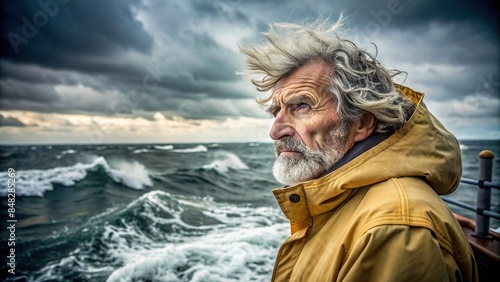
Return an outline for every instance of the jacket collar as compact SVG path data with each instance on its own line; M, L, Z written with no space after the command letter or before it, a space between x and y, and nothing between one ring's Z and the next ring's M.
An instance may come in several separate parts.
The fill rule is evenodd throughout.
M338 161L327 171L321 177L330 173L339 168L368 150L375 146L381 142L386 139L389 134L383 134L375 132L367 138L359 142L355 143L351 149Z

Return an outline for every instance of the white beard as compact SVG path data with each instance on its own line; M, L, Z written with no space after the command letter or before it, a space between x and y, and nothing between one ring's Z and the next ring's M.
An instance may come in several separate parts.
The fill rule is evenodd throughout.
M348 138L349 130L349 123L341 122L333 128L325 142L326 147L324 151L307 148L303 142L299 139L294 139L288 138L275 141L275 152L277 157L273 166L273 174L277 181L285 185L292 185L317 178L323 174L346 154L345 146ZM287 155L279 155L279 152L284 149L298 152L301 154Z

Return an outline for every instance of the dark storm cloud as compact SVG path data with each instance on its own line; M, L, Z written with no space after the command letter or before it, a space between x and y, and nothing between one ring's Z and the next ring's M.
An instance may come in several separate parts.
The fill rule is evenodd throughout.
M43 85L37 85L32 83L20 82L9 79L2 79L0 82L0 89L2 92L2 99L9 100L24 100L33 102L38 103L46 104L50 104L59 100L59 96L57 94L51 86Z
M123 72L127 65L119 61L120 52L131 50L148 53L152 50L153 38L144 29L141 23L134 18L131 1L106 1L92 0L88 1L50 0L38 1L2 1L2 25L1 54L2 60L27 64L34 64L51 69L63 69L94 73Z
M382 63L389 63L397 68L408 72L408 85L426 93L426 100L447 101L467 101L467 97L487 97L496 103L500 98L498 89L499 81L499 64L500 60L499 47L498 1L457 1L391 0L365 1L356 0L352 1L343 1L345 5L343 11L350 16L350 27L357 31L357 43L361 42L361 46L369 46L372 42L377 44ZM488 113L479 111L475 114L487 117Z
M498 31L498 8L499 6L498 1L492 0L479 1L459 0L446 0L438 1L416 0L382 0L372 1L352 0L346 3L347 11L352 12L357 20L363 23L374 20L378 20L381 24L386 23L392 28L402 28L400 29L413 28L419 25L426 25L431 22L447 23L460 22L470 24L476 24L484 30L491 32Z
M202 19L217 20L217 16L225 16L234 15L234 21L246 22L245 16L238 10L225 3L208 1L191 3L161 2L154 3L155 7L135 6L137 2L118 1L108 2L84 2L71 1L48 8L58 12L49 17L47 24L39 28L35 36L25 44L19 44L17 55L8 36L13 33L23 36L24 18L34 25L34 14L45 11L45 6L32 2L22 2L15 6L9 3L2 2L4 10L2 45L2 100L3 108L12 109L29 104L29 108L18 108L34 110L33 103L19 102L28 97L24 93L32 93L37 100L48 95L25 90L27 81L35 91L38 84L42 85L41 89L46 92L57 85L75 85L81 83L99 91L116 90L124 94L122 100L128 101L127 95L135 89L140 89L148 95L148 100L128 106L131 108L138 108L152 104L157 108L172 108L172 104L167 101L177 97L185 99L204 97L222 98L227 97L240 98L242 91L230 92L231 88L220 86L220 82L234 82L239 78L235 75L236 65L241 59L237 53L223 48L200 27ZM150 9L149 16L154 19L154 25L160 26L158 33L167 37L164 47L158 49L156 55L151 53L154 47L152 37L135 17L133 9ZM83 103L79 109L85 111L91 109L109 114L118 111L109 104L101 107L84 107ZM125 51L143 52L145 60L129 60ZM155 76L154 89L142 87L147 76ZM48 102L44 106L60 112L61 105ZM155 55L167 58L168 62L153 62ZM77 103L61 108L67 111L79 108ZM150 69L154 69L161 65L162 70L152 74ZM42 3L60 3L55 0L41 0ZM165 95L170 99L156 99L155 95ZM156 104L157 100L166 100L165 104ZM221 22L225 22L227 18L220 18Z
M375 39L382 57L390 58L392 64L401 65L409 74L409 80L418 86L429 85L436 88L426 99L450 99L463 100L466 95L475 95L482 76L498 83L498 25L496 13L497 1L483 1L475 3L471 1L391 0L364 1L358 0L270 1L217 0L165 1L151 0L141 4L137 1L64 1L68 4L59 4L58 9L27 43L19 44L17 55L7 35L12 32L22 36L25 19L33 24L34 15L45 9L36 1L2 1L2 44L0 89L2 109L34 110L46 112L95 112L107 114L159 111L190 117L203 118L240 115L257 116L252 110L223 108L240 106L259 94L249 85L246 89L238 84L239 77L234 74L242 68L242 55L230 46L244 38L256 38L272 22L283 21L298 22L319 16L330 17L333 22L341 11L350 18L348 27L357 31L364 47ZM74 86L82 85L93 90L83 92L91 98L79 100L68 91L60 93L55 90L59 85ZM42 3L63 3L63 0L41 0ZM498 87L486 94L498 97ZM239 30L249 30L249 34L239 34ZM373 23L377 24L378 34L373 31ZM428 64L428 70L421 71Z
M192 1L191 6L192 4L193 11L198 15L204 17L222 17L226 20L231 22L235 22L249 24L252 22L244 12L244 9L239 9L244 2L241 0L227 0L211 1L203 0L201 1Z
M17 119L12 117L5 117L2 115L0 115L0 127L7 126L18 127L22 127L26 126L26 125Z
M1 78L5 79L9 78L18 81L32 83L45 83L54 84L65 83L64 79L54 71L48 70L35 65L20 65L12 63L5 61L0 61L0 70Z

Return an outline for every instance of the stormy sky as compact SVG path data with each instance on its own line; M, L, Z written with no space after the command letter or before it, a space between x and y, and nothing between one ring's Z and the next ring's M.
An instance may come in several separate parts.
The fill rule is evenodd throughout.
M272 121L255 102L255 98L262 95L235 73L243 69L243 58L238 49L238 42L258 42L260 33L266 31L270 22L300 22L329 17L332 22L342 13L346 17L346 36L376 55L386 67L407 71L405 85L426 94L424 101L432 112L460 139L500 138L499 22L497 1L378 0L374 1L348 0L287 1L203 0L175 1L163 0L122 0L110 1L88 0L41 0L37 1L1 1L2 25L0 68L0 144L73 143L84 144L146 142L161 143L180 142L269 141L268 132Z

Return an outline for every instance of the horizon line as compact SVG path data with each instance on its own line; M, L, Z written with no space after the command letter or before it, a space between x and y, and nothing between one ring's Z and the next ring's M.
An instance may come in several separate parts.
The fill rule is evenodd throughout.
M124 143L116 142L105 142L92 144L92 143L87 144L77 143L0 143L0 146L66 146L70 145L85 146L94 146L117 145L160 145L183 144L196 144L200 145L223 144L236 144L259 143L274 143L271 139L270 141L228 141L206 142L182 142L178 141L170 142L133 142L122 142ZM482 141L496 141L500 142L500 138L486 138L482 139L476 138L456 138L459 142Z

